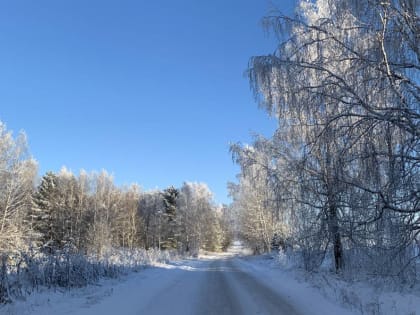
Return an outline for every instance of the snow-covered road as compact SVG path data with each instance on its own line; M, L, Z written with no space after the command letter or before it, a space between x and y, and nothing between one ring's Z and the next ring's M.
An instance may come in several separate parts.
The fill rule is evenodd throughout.
M290 305L289 301L257 279L251 274L241 269L232 258L226 259L204 260L195 261L195 267L189 268L182 268L177 271L172 271L172 275L164 278L166 283L137 305L138 311L131 314L149 314L153 315L162 314L242 314L276 314L295 315L300 314ZM89 312L85 314L97 314Z
M287 298L268 286L251 272L240 268L235 259L221 259L210 262L208 270L205 274L203 285L204 290L200 296L199 302L196 306L196 311L194 314L281 314L295 315L300 314L290 303Z
M190 259L159 265L129 275L124 281L108 280L102 282L100 286L74 290L74 292L36 294L21 304L17 303L14 309L10 308L6 314L60 315L65 314L92 315L131 315L178 314L182 315L195 314L282 314L286 315L325 314L349 314L345 310L336 307L328 302L306 284L297 282L280 269L274 269L257 259L241 257L231 253L226 255L204 256L197 259Z

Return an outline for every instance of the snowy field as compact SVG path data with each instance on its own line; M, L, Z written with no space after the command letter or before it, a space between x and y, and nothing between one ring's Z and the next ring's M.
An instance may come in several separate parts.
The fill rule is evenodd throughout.
M412 295L398 296L390 293L375 298L375 292L365 287L350 286L326 277L308 279L297 272L284 269L273 256L249 256L238 244L225 254L204 253L197 258L160 263L130 274L121 279L103 280L97 285L66 291L54 291L46 290L30 295L26 300L0 307L0 314L27 315L59 315L63 314L98 315L171 314L285 314L290 315L361 314L361 310L366 314L420 314L420 297ZM370 298L371 309L352 304L357 303L369 305ZM346 302L343 298L352 299Z

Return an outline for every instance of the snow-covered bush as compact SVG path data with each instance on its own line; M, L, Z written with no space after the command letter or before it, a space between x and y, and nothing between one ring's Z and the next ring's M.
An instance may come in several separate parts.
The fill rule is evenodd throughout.
M11 255L2 255L0 263L0 304L11 302L14 298L24 296L42 287L51 288L69 288L81 287L96 283L101 278L114 278L132 271L137 271L144 267L158 263L164 263L177 258L176 252L162 251L155 249L146 250L142 249L109 249L107 254L99 258L98 257L88 256L64 250L51 254L47 254L36 251L29 251Z

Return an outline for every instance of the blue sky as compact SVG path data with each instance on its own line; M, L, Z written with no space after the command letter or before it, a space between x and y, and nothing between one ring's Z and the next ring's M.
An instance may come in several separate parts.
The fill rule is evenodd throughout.
M24 1L17 0L0 2L0 119L13 131L25 130L28 136L31 154L38 160L40 176L48 170L57 171L64 165L76 173L82 168L88 171L105 169L113 174L118 185L138 182L144 189L165 188L170 185L180 186L183 181L205 181L214 193L218 202L229 202L225 182L233 181L238 170L233 163L228 150L230 142L251 142L251 132L271 135L277 123L256 107L245 73L250 56L272 53L275 48L275 38L267 36L259 23L271 6L266 0L215 0L211 1L185 0L178 1L168 0L142 1L66 0ZM286 12L290 12L290 1L278 1Z

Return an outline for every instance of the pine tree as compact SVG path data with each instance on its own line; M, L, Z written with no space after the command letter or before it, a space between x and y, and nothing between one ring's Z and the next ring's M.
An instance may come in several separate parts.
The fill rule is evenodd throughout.
M47 248L50 253L53 249L57 247L57 235L55 217L55 213L57 210L56 200L59 192L58 189L58 177L52 172L47 172L42 178L41 183L32 198L32 208L31 215L32 229L36 238L43 248Z
M167 227L166 236L162 244L162 249L176 249L177 247L178 228L177 219L177 200L179 192L177 189L172 186L163 191L163 198L165 213Z

